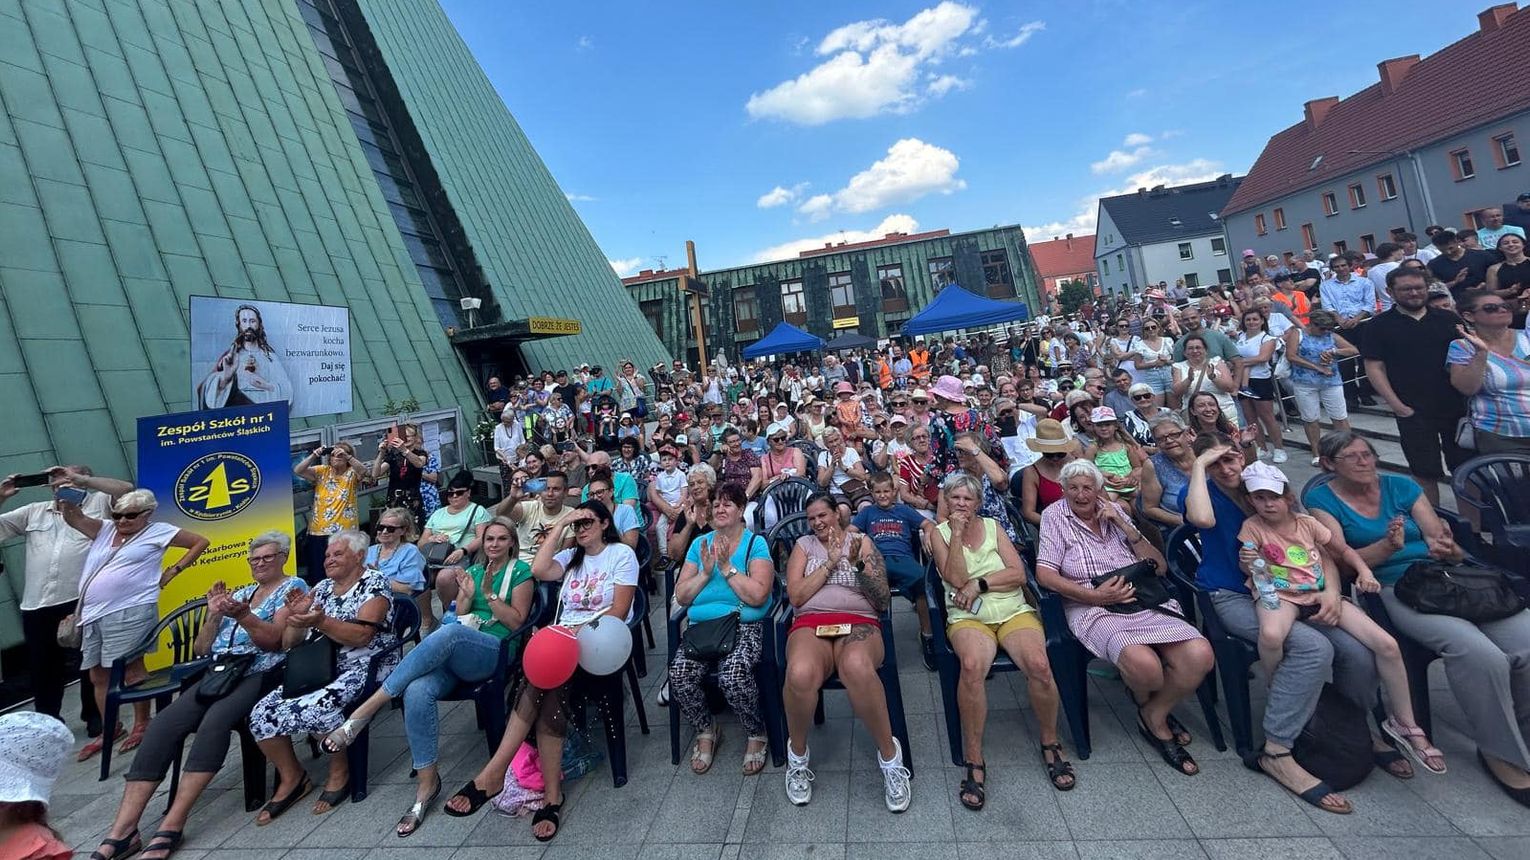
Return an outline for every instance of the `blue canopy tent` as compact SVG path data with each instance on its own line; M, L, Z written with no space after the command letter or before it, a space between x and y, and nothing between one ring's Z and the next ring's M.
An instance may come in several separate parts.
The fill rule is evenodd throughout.
M823 339L783 321L774 328L765 336L743 350L743 359L750 359L767 356L805 351L816 351L822 349L824 345Z
M1027 305L1022 302L1000 301L980 296L952 284L943 289L921 312L904 323L901 329L903 335L927 334L962 329L969 329L1029 319L1030 315Z

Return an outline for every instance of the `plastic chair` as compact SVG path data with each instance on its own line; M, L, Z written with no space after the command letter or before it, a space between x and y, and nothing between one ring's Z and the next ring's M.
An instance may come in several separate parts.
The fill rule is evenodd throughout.
M655 594L658 588L653 572L653 558L652 547L645 534L640 533L636 553L640 572L639 589L650 595ZM642 678L647 677L646 650L643 646L643 637L639 636L634 642L638 676ZM646 637L647 649L656 647L651 620L646 614L642 617L641 630Z
M115 660L109 670L102 725L108 739L117 723L121 705L151 700L160 711L169 705L174 695L182 691L211 661L211 657L197 657L194 652L194 641L207 617L206 600L201 598L182 605L160 621L131 652ZM151 672L142 680L130 686L125 681L128 663L143 657L160 646L160 639L168 632L170 640L168 644L172 665ZM114 743L106 743L102 746L99 781L108 779ZM179 760L179 756L173 764L173 780L179 781Z
M1249 669L1259 658L1256 644L1231 634L1222 623L1211 600L1211 592L1197 583L1194 578L1202 557L1198 531L1193 526L1182 526L1175 529L1168 538L1166 555L1169 576L1179 587L1182 606L1186 601L1183 596L1189 595L1198 608L1200 628L1211 644L1216 658L1217 674L1221 681L1236 753L1245 757L1253 752L1252 733L1252 710L1249 687Z
M782 519L766 534L766 540L778 576L783 576L792 547L797 540L811 532L806 513L801 512Z
M1081 760L1089 759L1092 748L1088 715L1088 688L1087 667L1094 656L1074 638L1068 625L1060 596L1044 587L1033 579L1032 583L1043 624L1049 662L1051 666L1076 756ZM954 751L960 752L959 726Z
M575 718L581 730L587 727L586 705L592 701L597 705L605 734L614 787L623 787L628 781L624 708L626 694L625 685L630 683L634 707L643 735L650 732L637 675L635 648L623 669L606 676L594 676L577 669L570 688ZM640 588L635 590L632 608L633 618L627 625L632 632L635 646L640 644L639 625L650 609L646 592Z
M1530 454L1494 454L1475 457L1454 470L1452 486L1457 503L1464 514L1467 508L1474 511L1483 531L1493 538L1490 546L1484 541L1477 541L1477 551L1483 557L1524 576L1530 576L1530 511Z
M816 487L817 473L817 458L822 449L813 441L806 439L800 439L787 443L792 447L796 448L804 453L807 474L806 479Z
M396 639L394 644L372 656L369 661L366 681L361 693L347 710L347 713L372 695L380 684L379 671L390 654L401 653L404 645L412 641L418 641L421 619L418 607L411 597L396 594L391 596L392 606L392 619L391 630ZM350 778L352 803L360 802L368 796L369 741L371 727L369 723L346 749Z
M768 530L765 524L765 512L768 504L772 504L777 523L790 516L804 510L807 499L820 489L814 483L802 477L792 477L780 481L768 487L758 500L754 512L753 531L764 535Z
M474 701L477 725L484 733L490 756L494 753L505 731L508 719L507 693L509 680L513 677L518 660L519 648L514 659L511 655L512 646L519 642L524 646L524 641L542 614L545 592L534 588L532 601L524 623L501 640L495 670L488 678L478 682L460 682L455 689L440 697L439 701Z

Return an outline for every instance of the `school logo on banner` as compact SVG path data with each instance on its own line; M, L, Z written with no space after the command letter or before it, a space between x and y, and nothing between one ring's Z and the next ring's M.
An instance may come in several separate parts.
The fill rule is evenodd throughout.
M261 474L258 465L248 457L235 452L217 452L200 458L186 467L177 480L174 497L178 508L188 516L205 521L221 520L236 515L256 499L261 485Z

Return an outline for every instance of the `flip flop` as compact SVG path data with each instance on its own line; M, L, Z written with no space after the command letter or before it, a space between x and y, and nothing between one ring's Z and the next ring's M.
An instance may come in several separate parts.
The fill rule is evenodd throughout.
M166 860L178 849L183 840L183 833L179 831L162 830L154 833L149 844L143 848L143 852L163 852L158 860Z
M348 779L347 783L337 790L323 790L316 800L315 807L312 811L313 815L325 815L332 811L350 796L350 784ZM316 808L320 803L327 804L329 808L321 811Z
M473 815L486 803L503 793L503 787L491 795L477 788L474 780L471 780L448 801L448 805L443 807L446 814L455 817L467 817ZM470 806L467 811L459 811L452 808L449 803L458 797L462 797L468 800Z
M326 735L319 747L325 752L331 754L339 753L355 742L357 738L370 722L370 718L365 719L345 719L338 728Z
M140 746L146 733L149 723L147 722L140 724L135 724L129 735L118 748L118 753L125 753L134 750Z
M560 830L560 815L562 803L557 804L548 804L534 814L531 822L534 828L536 824L546 821L553 823L555 829L551 835L545 837L533 834L538 842L548 842L555 838Z
M106 739L104 734L89 741L82 747L77 756L77 762L83 762L100 753L106 743L113 743L124 735L125 729L119 722L115 727L111 740Z
M273 800L264 805L261 811L269 816L265 821L261 821L257 815L256 826L263 827L274 821L287 811L300 800L313 790L314 785L311 779L305 777L303 783L285 798Z

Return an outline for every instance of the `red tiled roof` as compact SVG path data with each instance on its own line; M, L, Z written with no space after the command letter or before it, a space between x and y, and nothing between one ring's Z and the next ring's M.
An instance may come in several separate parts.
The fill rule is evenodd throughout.
M1382 150L1409 151L1530 107L1530 9L1518 10L1515 3L1505 3L1480 13L1479 30L1423 59L1401 58L1380 63L1382 81L1338 102L1320 99L1307 104L1307 118L1273 136L1223 211L1224 216L1252 209L1301 189L1322 184L1366 166L1395 158ZM1317 169L1310 167L1321 156Z
M842 252L879 246L897 244L950 235L949 229L941 229L912 234L900 233L887 233L883 238L853 243L847 243L829 244L822 248L809 249L799 253L799 257L808 257Z
M1094 271L1095 235L1073 236L1047 241L1027 243L1039 276L1045 278L1079 274Z
M645 268L636 275L627 277L621 279L622 284L627 286L659 280L674 279L681 275L687 274L689 270L682 268L671 270L662 270L656 271Z

